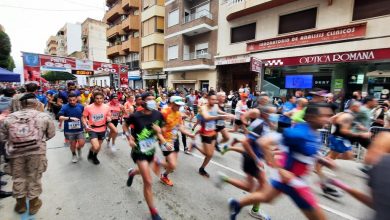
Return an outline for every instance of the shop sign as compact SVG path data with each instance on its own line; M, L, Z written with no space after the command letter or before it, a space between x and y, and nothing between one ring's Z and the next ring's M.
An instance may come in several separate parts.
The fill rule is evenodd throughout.
M236 56L232 56L217 58L215 60L215 65L226 65L233 64L246 63L250 62L251 58L249 55L238 55Z
M342 89L344 86L344 80L342 79L335 79L335 81L334 88L337 89Z
M299 65L322 64L327 64L347 62L374 61L372 60L383 60L390 59L390 47L385 49L380 49L360 51L343 52L337 53L323 54L303 56L272 59L263 60L266 66L284 66Z
M62 68L69 69L74 69L76 66L75 59L59 57L57 57L46 55L41 55L39 56L40 60L40 64L41 66L50 67Z
M254 57L251 57L250 62L250 70L254 72L260 73L262 69L263 64L261 60Z
M93 71L83 70L72 70L72 74L76 75L80 75L89 76L93 75L94 73Z
M276 38L247 43L247 52L270 50L272 49L292 47L305 45L309 45L327 42L341 41L342 40L360 38L364 37L366 35L366 31L367 23L360 23L351 25L337 27L333 28L314 31L307 32L298 34L285 36Z
M325 85L330 85L330 80L315 80L314 84L318 86Z
M82 60L76 59L76 69L79 70L87 70L92 71L93 69L93 61L89 60Z
M98 62L94 62L93 65L93 70L96 71L101 72L105 72L114 74L118 74L119 72L119 66L118 64L114 64Z

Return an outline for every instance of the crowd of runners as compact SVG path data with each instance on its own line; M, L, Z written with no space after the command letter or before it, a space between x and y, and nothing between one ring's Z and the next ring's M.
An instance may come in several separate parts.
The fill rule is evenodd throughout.
M143 193L153 220L161 219L153 199L152 178L153 173L159 177L161 182L171 187L175 184L169 175L179 166L178 159L182 144L184 153L190 155L196 150L205 156L197 171L201 176L214 179L216 187L220 188L228 184L248 192L244 198L230 199L228 203L230 212L226 215L233 220L245 206L252 206L249 214L255 218L267 220L273 218L259 208L261 203L268 203L283 193L289 196L308 219L326 219L306 178L313 171L318 175L323 193L332 197L341 197L346 192L376 210L376 219L388 219L390 215L389 203L390 191L385 187L390 179L385 169L390 168L390 144L385 140L390 137L390 133L382 132L372 139L371 126L380 127L384 130L390 125L389 100L381 100L380 105L375 98L368 96L362 98L358 91L354 93L354 97L342 104L334 100L333 95L319 89L311 91L299 91L276 100L265 92L251 92L249 88L244 86L236 92L211 91L181 90L167 90L163 88L137 89L124 88L117 90L107 87L80 87L71 82L64 86L40 87L33 83L26 84L25 88L4 88L0 101L1 121L0 136L14 182L13 195L16 199L15 212L22 213L26 211L26 196L30 203L30 213L35 214L43 203L37 198L42 193L40 178L47 167L36 165L39 171L26 168L32 163L27 159L40 154L39 161L45 163L46 141L54 136L56 127L64 131L64 141L71 151L71 162L76 163L82 159L82 151L87 139L90 143L87 159L96 166L100 164L98 155L104 143L113 152L117 152L117 140L118 136L126 140L131 149L131 157L135 165L128 170L126 186L131 187L136 176L140 175L143 182ZM354 146L360 146L368 150L361 170L369 175L371 192L362 193L333 177L328 177L322 170L324 166L334 170L337 166L334 161L338 159L354 159ZM216 150L222 155L234 153L242 155L242 169L246 176L242 179L235 179L221 172L209 174L206 169ZM20 126L16 122L23 119L27 125L32 124L37 128L37 132L23 132L30 127ZM26 181L32 181L39 189L29 187L24 185ZM321 136L319 130L329 131L324 142ZM24 164L22 174L18 173L20 162ZM241 138L234 138L232 133L242 133ZM25 177L31 174L39 176L30 180ZM157 155L159 150L165 158L161 160ZM324 155L324 145L330 147ZM35 140L35 135L45 140ZM49 120L50 115L58 121ZM2 195L11 195L1 190ZM20 161L21 156L28 158Z

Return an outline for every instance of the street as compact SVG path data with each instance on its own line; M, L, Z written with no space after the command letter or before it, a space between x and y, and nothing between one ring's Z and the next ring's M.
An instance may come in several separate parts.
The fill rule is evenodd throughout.
M62 132L57 131L57 135L48 142L47 156L49 161L48 169L43 176L43 193L41 197L43 201L43 206L36 216L18 215L12 210L16 201L12 198L0 199L0 220L32 219L56 219L77 220L102 219L107 220L142 219L149 219L149 211L143 197L142 182L140 175L136 177L131 188L126 187L127 173L128 167L135 167L129 155L130 150L125 141L119 137L117 146L119 150L113 153L107 148L105 142L98 156L102 164L96 166L86 160L89 147L89 143L84 147L82 160L75 164L71 164L71 153L63 144L64 138ZM186 155L180 151L177 171L170 175L174 183L173 187L164 186L155 176L153 187L156 205L163 219L196 219L200 220L207 219L219 220L228 219L227 199L231 197L240 198L247 193L226 184L222 190L214 187L213 180L219 170L232 177L243 178L241 168L241 156L231 151L223 156L216 152L212 161L206 169L211 175L210 179L206 179L197 173L203 157L198 151L194 150L194 155ZM369 219L373 211L346 195L338 201L322 196L317 183L318 179L313 174L312 185L318 199L328 218L332 220L357 219ZM275 220L304 219L304 217L287 196L282 196L271 205L260 206ZM340 179L359 189L365 189L366 179L358 169L359 164L351 161L338 161L340 168L335 174ZM250 208L246 206L237 219L254 219L248 215ZM7 176L9 183L5 189L11 190L11 182ZM244 137L235 133L235 137ZM161 159L162 155L159 150L158 155ZM334 175L328 171L329 175Z

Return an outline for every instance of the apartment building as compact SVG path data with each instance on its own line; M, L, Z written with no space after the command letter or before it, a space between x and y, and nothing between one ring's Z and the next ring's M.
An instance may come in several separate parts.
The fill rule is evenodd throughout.
M82 40L82 51L85 55L85 59L96 61L104 62L108 62L106 51L107 49L108 43L106 39L106 32L108 25L100 21L88 18L81 24L82 32L81 38Z
M106 4L108 8L104 16L103 20L108 26L106 34L106 38L108 42L107 53L107 58L113 63L129 65L129 72L132 77L129 81L129 86L134 88L137 87L142 87L142 82L141 80L139 59L140 47L140 0L106 0Z
M309 90L313 88L321 88L341 95L346 94L346 99L357 89L379 98L390 90L390 30L383 25L390 23L390 1L384 0L273 0L225 0L220 3L219 7L218 50L216 60L219 81L217 86L225 90L237 90L242 84L248 84L253 89L260 89L274 96L283 96L298 90Z
M143 87L160 86L167 86L167 75L163 72L164 64L164 30L165 4L165 0L142 0L141 23L141 34L142 38L141 43L141 63L143 82Z
M50 36L46 43L45 55L46 54L47 54L51 55L56 56L57 54L58 41L57 36Z
M81 24L79 23L74 24L70 23L66 23L57 33L55 36L50 36L46 43L45 54L55 55L58 56L65 57L77 51L81 51L82 42L81 41Z
M168 87L178 88L183 89L183 88L202 89L216 88L217 82L217 76L214 61L214 57L217 51L218 27L218 13L219 1L215 0L195 0L191 1L181 0L171 0L166 2L165 43L165 65L164 69L168 74L169 82Z

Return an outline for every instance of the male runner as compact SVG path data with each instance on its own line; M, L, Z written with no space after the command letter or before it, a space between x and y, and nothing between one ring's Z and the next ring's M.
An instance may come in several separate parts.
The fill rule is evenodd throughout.
M302 211L308 219L314 220L321 220L325 219L324 213L318 205L312 192L307 182L303 179L307 176L318 157L318 152L321 145L321 139L317 130L327 124L333 112L329 106L325 104L311 104L306 108L305 123L298 124L292 128L285 129L283 135L283 146L279 147L284 152L280 155L280 159L277 164L273 159L270 149L278 143L271 138L260 140L260 145L267 156L265 157L269 166L277 168L271 171L271 183L272 187L268 187L260 192L255 192L245 197L239 201L234 199L229 199L230 215L230 219L235 220L242 207L260 202L264 202L268 203L283 193L287 194L296 204ZM326 163L330 167L332 163Z
M81 121L82 116L84 109L83 105L77 103L77 95L74 93L69 93L68 96L68 104L64 104L59 112L59 118L60 122L65 121L64 126L64 133L65 139L70 141L70 149L72 153L72 162L76 164L80 158L81 160L82 148L85 143L85 139L83 131L83 127ZM76 149L78 153L78 157L76 154Z
M246 93L241 93L240 96L240 101L238 101L238 102L235 109L235 119L233 128L228 131L233 132L237 132L240 127L244 132L245 133L247 133L247 129L245 125L242 122L242 116L248 109L247 102L248 94Z
M228 142L230 138L228 131L225 126L225 120L218 120L216 124L216 131L217 133L221 133L223 138L222 139L218 144L216 140L216 144L215 146L216 150L220 152L227 148L226 142ZM225 112L225 108L226 94L225 92L218 92L217 94L218 106L220 111ZM222 145L225 144L222 150L220 145Z
M101 164L97 157L97 155L101 148L102 143L105 137L107 126L110 126L110 129L114 129L114 128L111 122L111 113L108 105L104 104L104 96L102 92L95 92L93 95L94 99L94 103L87 106L84 109L82 120L85 128L89 133L91 145L91 148L88 155L88 160L92 161L96 165Z
M203 148L197 148L205 157L203 162L199 170L199 174L206 177L209 177L209 174L205 170L205 168L210 161L212 157L214 152L214 148L216 141L216 120L224 120L233 118L233 115L224 112L220 110L217 104L217 98L214 91L210 91L208 95L208 100L207 104L203 105L201 108L201 127L200 131L201 139L203 144Z
M185 129L185 127L182 122L182 115L180 111L180 107L185 105L181 96L171 96L169 100L170 101L167 107L162 110L161 113L163 116L165 124L163 128L162 128L164 139L175 148L171 150L167 150L163 144L161 147L162 152L166 159L166 163L160 163L166 170L161 176L160 181L169 186L173 186L173 182L168 178L168 174L174 171L176 167L177 163L178 152L180 151L179 144L178 133L179 131L184 135L194 138L196 136Z
M139 174L142 176L144 188L144 196L150 211L153 220L161 220L153 200L152 183L152 178L150 173L149 166L153 165L155 150L158 145L158 140L168 150L172 150L172 145L165 140L162 134L160 126L163 124L164 119L161 113L157 111L157 106L153 93L145 93L141 96L143 109L139 111L137 111L125 120L125 131L128 138L129 144L132 149L131 154L133 161L137 164L137 168L130 169L128 173L127 187L132 185L134 176ZM131 135L129 132L129 128L131 125Z

